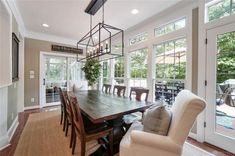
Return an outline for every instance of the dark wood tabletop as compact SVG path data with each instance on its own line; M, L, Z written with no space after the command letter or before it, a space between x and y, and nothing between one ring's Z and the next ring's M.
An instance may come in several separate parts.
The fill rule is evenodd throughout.
M98 123L122 117L124 115L132 113L139 111L142 111L148 108L153 105L151 102L139 101L131 100L128 98L119 97L111 94L107 94L97 90L88 90L84 91L80 91L73 93L76 95L78 102L83 114L87 116L93 123Z

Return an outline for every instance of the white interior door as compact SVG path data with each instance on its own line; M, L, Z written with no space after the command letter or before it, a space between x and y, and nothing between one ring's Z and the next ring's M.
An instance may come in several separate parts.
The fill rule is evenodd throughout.
M235 141L235 23L211 29L207 31L207 37L208 41L207 46L207 57L206 78L207 82L206 93L206 99L208 103L206 110L206 133L205 137L206 141L217 146L229 151L235 154L235 147L234 149Z

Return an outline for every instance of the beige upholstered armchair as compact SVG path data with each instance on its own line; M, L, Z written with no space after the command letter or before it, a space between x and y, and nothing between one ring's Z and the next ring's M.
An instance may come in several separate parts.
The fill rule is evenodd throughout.
M169 131L167 136L163 136L151 133L143 132L143 125L139 122L134 123L123 138L120 144L120 156L180 156L182 152L182 148L185 141L188 135L190 130L194 123L198 114L203 111L206 105L205 101L200 98L189 91L183 90L178 94L174 103L172 107L172 119Z

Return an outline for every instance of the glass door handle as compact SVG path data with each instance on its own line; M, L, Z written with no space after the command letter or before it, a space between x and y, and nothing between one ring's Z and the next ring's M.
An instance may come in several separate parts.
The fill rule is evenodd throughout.
M43 85L45 85L45 77L43 80Z

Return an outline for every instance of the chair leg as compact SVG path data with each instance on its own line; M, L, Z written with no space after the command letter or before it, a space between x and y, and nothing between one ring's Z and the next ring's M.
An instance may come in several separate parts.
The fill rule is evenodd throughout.
M86 148L86 142L83 140L81 140L81 156L85 156Z
M60 125L62 124L64 114L62 110L61 112L61 116Z
M72 148L73 141L74 137L74 127L72 123L71 132L70 144L70 148Z
M66 120L66 125L65 136L69 135L68 134L68 130L69 124L68 120Z
M73 142L72 149L72 155L74 155L76 144L76 134L74 134Z
M109 155L112 156L113 156L113 134L111 131L108 137L109 139Z
M64 120L63 118L64 122L63 127L63 131L65 131L66 124L67 120L65 112L64 114Z

